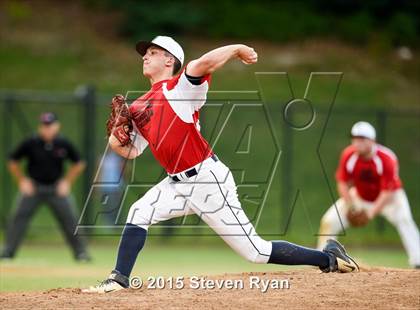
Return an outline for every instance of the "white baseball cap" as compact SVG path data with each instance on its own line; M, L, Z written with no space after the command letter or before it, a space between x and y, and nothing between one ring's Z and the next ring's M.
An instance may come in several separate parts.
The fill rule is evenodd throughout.
M355 123L352 128L351 131L351 136L354 137L362 137L374 140L376 139L376 133L375 129L370 123L362 121L358 121L360 122Z
M176 58L180 61L181 65L183 65L184 59L184 52L182 48L173 38L166 36L157 36L151 41L140 41L136 44L136 48L137 52L141 54L143 56L145 55L147 50L150 46L155 45L160 47L164 49L170 53Z

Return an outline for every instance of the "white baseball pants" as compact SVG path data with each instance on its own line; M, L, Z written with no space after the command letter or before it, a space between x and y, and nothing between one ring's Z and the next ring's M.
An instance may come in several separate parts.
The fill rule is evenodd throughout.
M263 239L257 235L253 226L244 212L238 199L236 185L231 172L220 160L215 162L211 157L196 166L198 174L190 178L183 177L183 173L176 174L182 178L178 183L167 177L153 187L141 198L132 205L128 215L127 222L148 230L149 226L169 219L195 213L208 225L234 250L250 262L261 263L267 263L272 250L272 243Z

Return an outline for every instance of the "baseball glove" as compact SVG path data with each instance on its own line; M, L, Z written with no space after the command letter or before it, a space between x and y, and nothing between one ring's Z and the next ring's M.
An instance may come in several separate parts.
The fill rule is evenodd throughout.
M367 212L364 210L356 210L353 208L351 208L347 213L347 218L351 226L355 227L359 227L364 226L369 222L369 218Z
M132 118L130 113L129 108L125 101L124 97L121 95L116 95L112 100L110 105L111 111L106 124L108 138L111 134L116 137L123 147L131 143L131 138L130 134L133 130L132 123Z

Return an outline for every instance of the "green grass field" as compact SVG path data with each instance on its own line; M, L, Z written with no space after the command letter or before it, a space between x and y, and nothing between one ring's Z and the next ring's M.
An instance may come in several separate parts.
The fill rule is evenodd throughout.
M113 267L118 243L114 241L112 245L97 244L90 248L94 260L90 263L78 263L73 260L70 252L63 244L55 245L25 245L15 260L0 261L0 291L17 291L42 290L60 287L82 287L94 284L105 278ZM270 265L261 265L248 263L226 246L199 246L172 244L163 244L157 240L151 240L140 255L132 275L141 276L144 280L148 276L184 276L247 272L256 271L271 271L302 267L294 267ZM349 250L361 263L373 266L383 266L399 268L408 268L406 256L402 249L356 249Z

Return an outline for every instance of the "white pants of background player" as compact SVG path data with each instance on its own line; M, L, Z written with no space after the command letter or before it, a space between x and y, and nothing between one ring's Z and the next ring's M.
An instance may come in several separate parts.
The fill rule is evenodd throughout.
M418 229L413 219L406 194L403 189L399 189L394 192L393 200L385 206L381 213L388 221L396 227L409 258L409 265L416 266L420 265L420 239ZM321 219L320 230L320 234L325 236L320 236L318 240L318 248L321 249L325 244L327 239L331 238L340 233L344 227L345 230L349 225L346 215L349 207L341 197L333 206L331 206ZM353 203L355 209L368 209L372 207L374 203L363 200L357 193L357 191L354 187L350 189L350 193ZM338 218L337 210L340 216Z
M150 225L173 218L195 213L210 227L235 251L250 262L259 263L267 263L272 250L272 244L257 235L253 226L244 212L238 199L235 183L231 171L220 160L215 162L211 157L195 167L199 173L191 178L183 177L184 173L176 174L182 181L176 182L167 177L153 187L141 198L132 205L128 215L127 222L143 228L147 230Z

